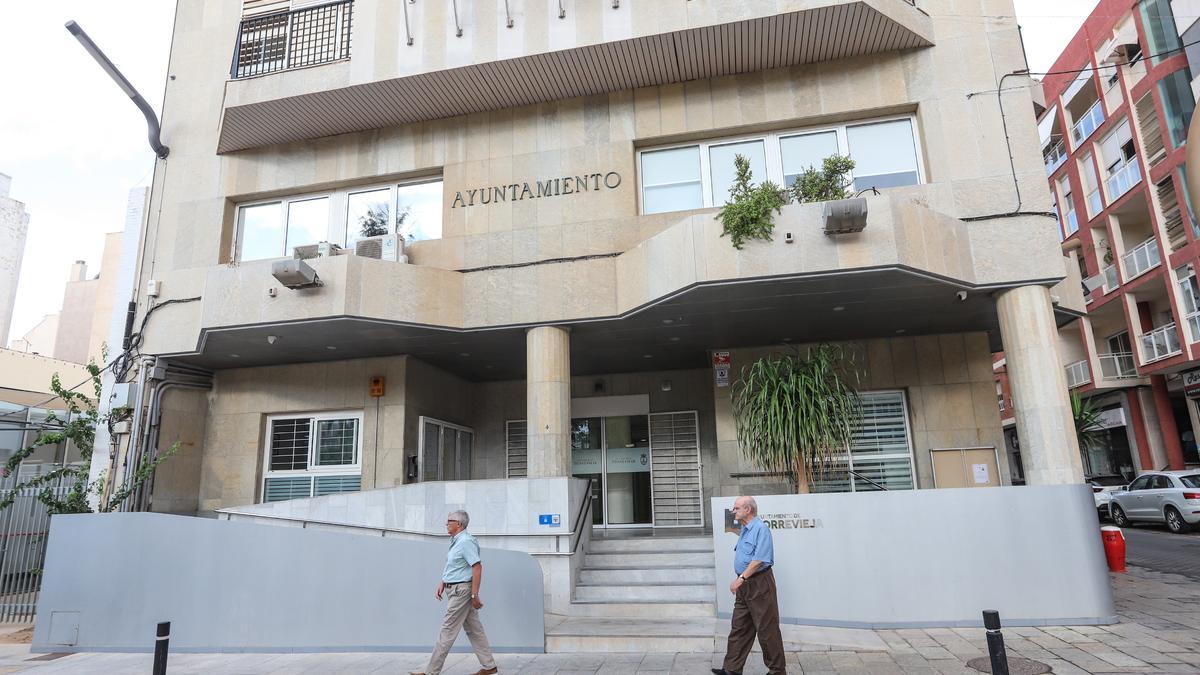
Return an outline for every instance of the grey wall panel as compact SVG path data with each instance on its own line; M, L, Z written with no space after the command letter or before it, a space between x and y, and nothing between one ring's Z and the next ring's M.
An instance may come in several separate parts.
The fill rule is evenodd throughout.
M981 610L998 609L1005 625L1095 624L1117 622L1091 491L1081 485L758 496L759 512L772 526L781 618L790 623L858 627L981 626ZM726 510L734 504L731 497L712 499L718 615L730 616L734 599L728 590L737 535L726 530Z
M156 514L59 515L53 518L33 643L33 651L152 651L155 623L172 621L171 649L177 651L428 651L434 642L445 606L433 597L445 560L446 544ZM495 651L542 653L544 646L542 571L536 561L526 553L483 549L482 619ZM455 650L468 649L465 637L461 636Z

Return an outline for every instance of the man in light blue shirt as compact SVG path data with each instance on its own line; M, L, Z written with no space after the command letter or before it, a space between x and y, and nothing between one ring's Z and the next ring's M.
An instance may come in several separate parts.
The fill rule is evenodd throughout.
M756 634L762 649L764 663L772 675L786 674L786 661L780 628L776 587L773 574L774 560L773 543L770 529L757 515L757 503L751 496L741 496L736 499L732 510L734 517L741 525L738 541L735 547L734 570L736 577L730 584L730 591L736 596L725 660L721 669L711 669L715 675L739 675L750 653Z
M482 574L482 567L479 546L476 540L466 529L469 523L469 515L464 511L455 511L448 515L446 527L451 540L443 575L435 593L439 601L446 595L448 603L441 630L426 670L412 675L439 675L449 651L457 637L460 629L464 630L482 667L475 675L490 675L498 672L488 641L478 614L483 605L479 597Z

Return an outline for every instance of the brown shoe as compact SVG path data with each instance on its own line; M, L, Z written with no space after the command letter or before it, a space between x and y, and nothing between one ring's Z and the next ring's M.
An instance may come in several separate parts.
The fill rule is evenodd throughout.
M493 675L498 673L498 668L492 668L490 669L481 669L473 675Z

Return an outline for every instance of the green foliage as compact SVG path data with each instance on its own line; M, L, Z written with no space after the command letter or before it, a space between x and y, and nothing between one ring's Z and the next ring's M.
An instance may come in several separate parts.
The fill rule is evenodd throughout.
M855 168L855 162L847 156L833 155L824 159L822 168L809 167L794 181L790 188L791 196L799 203L809 203L845 199L851 196L848 190L853 183L846 176Z
M373 204L368 207L367 213L359 216L359 229L361 237L370 237L384 235L388 234L390 215L390 206L387 204Z
M107 417L100 416L95 403L100 399L101 389L100 369L93 361L86 366L91 378L93 396L64 388L57 373L51 378L51 392L64 403L67 415L66 421L53 411L49 412L44 424L46 428L40 432L32 444L14 454L5 464L0 472L6 478L18 471L21 463L41 447L72 443L79 451L81 460L78 464L65 465L17 484L14 488L0 493L0 512L12 505L22 490L39 487L38 500L45 505L51 515L62 513L93 513L88 496L101 494L106 479L102 476L94 482L89 482L97 424L107 424ZM130 484L117 492L101 507L103 511L114 511L141 485L152 476L155 468L178 450L177 443L152 460L143 461ZM63 497L56 496L54 487L61 484L73 484Z
M1082 401L1076 392L1071 392L1071 405L1076 433L1081 451L1086 452L1096 448L1103 440L1103 429L1101 415L1101 411L1095 407L1091 400Z
M736 154L735 159L736 176L727 201L716 217L723 222L722 236L729 236L734 247L740 251L748 238L770 241L774 226L773 213L778 213L787 200L785 191L771 181L765 181L759 185L753 185L749 162L742 154Z
M838 346L822 344L803 354L797 349L794 353L769 355L744 368L733 390L733 408L737 438L744 457L762 470L787 473L793 476L798 491L807 492L812 478L823 476L829 468L841 465L849 449L854 425L862 412L856 386L860 378L852 357Z

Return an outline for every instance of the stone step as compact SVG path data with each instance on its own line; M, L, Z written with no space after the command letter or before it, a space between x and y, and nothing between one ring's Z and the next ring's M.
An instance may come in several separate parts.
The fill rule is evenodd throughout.
M717 622L713 618L631 620L623 618L585 618L571 617L549 628L546 635L547 652L567 653L572 652L699 652L710 653L718 651L718 640L724 649L725 638L717 635Z
M715 556L710 549L709 552L660 553L597 553L590 551L586 554L583 565L584 569L640 569L656 567L715 567Z
M577 585L575 591L575 599L582 601L606 600L632 603L643 602L713 602L715 595L714 585L708 584L627 584L623 585Z
M713 549L713 540L709 537L645 537L641 538L601 539L593 538L588 545L589 552L598 553L657 553L706 552L711 553Z
M715 573L713 567L670 567L627 569L595 569L583 568L579 574L577 585L617 585L651 583L686 583L711 585L715 583Z
M570 606L570 616L584 618L620 618L629 620L644 619L665 619L710 618L715 617L715 605L711 602L640 602L596 601L586 602L574 601Z

